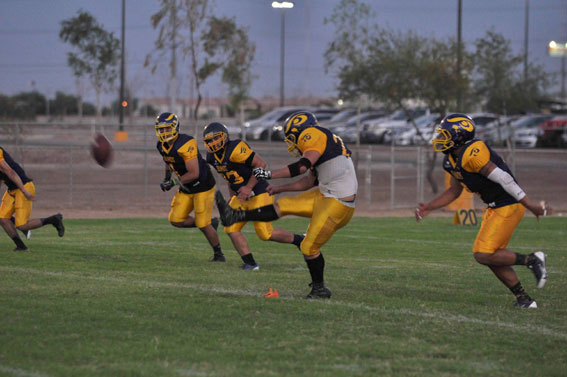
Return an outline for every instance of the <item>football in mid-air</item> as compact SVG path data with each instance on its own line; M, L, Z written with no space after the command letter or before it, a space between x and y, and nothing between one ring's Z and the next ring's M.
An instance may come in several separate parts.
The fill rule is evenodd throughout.
M111 144L109 140L105 136L100 133L96 133L91 143L91 153L93 157L98 164L103 167L109 167L112 161L113 155L113 149Z

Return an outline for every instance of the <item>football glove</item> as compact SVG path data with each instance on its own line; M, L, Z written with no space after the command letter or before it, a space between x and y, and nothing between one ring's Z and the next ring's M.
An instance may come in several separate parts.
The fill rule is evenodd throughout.
M258 179L262 179L266 180L271 179L272 175L271 171L263 168L257 167L259 168L254 168L253 171L254 176Z
M168 191L175 186L175 183L171 180L164 180L160 185L161 190L165 192L166 191Z

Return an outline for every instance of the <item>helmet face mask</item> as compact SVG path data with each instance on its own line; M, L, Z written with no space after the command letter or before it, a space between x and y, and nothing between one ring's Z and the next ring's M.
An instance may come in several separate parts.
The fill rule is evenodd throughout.
M168 143L176 139L179 133L179 122L177 116L172 113L166 112L161 114L156 118L155 129L156 135L158 139L161 143Z
M207 125L204 130L203 135L203 139L206 150L211 153L215 153L223 150L226 146L229 140L228 130L222 123L214 122Z
M298 147L299 136L306 128L319 125L317 120L312 113L305 111L300 111L291 115L286 119L284 129L285 138L284 140L288 147L288 152L295 157L301 156L301 152Z
M456 113L448 115L443 119L435 131L437 135L433 138L432 142L433 150L437 152L449 153L451 151L463 145L474 138L476 128L473 120L468 115Z

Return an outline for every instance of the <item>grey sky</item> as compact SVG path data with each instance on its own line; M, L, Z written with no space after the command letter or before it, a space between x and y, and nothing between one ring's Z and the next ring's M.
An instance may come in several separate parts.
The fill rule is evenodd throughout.
M74 16L80 8L92 13L107 29L120 36L121 0L0 0L0 93L11 94L31 89L30 82L34 80L36 89L51 96L58 90L76 93L74 80L66 62L67 46L59 41L58 34L61 20ZM333 36L331 26L322 24L339 0L296 0L294 8L286 13L286 97L298 95L334 95L334 78L325 74L323 67L323 53ZM257 44L254 72L257 76L252 88L253 96L279 96L280 38L281 12L271 8L269 0L215 0L214 5L215 15L234 17L239 25L248 27L251 40ZM156 33L151 27L149 18L158 8L158 0L126 0L126 36L127 74L137 97L166 96L167 62L153 76L143 65L145 55L152 51ZM413 30L424 36L443 38L456 35L457 0L366 0L377 13L376 24L402 31ZM463 0L463 38L466 43L471 43L492 28L511 41L515 52L522 53L524 44L524 22L525 0ZM560 59L547 56L547 44L550 40L567 41L567 0L530 0L529 45L529 60L543 65L550 74L560 72ZM224 96L225 90L217 78L205 84L204 92L205 96ZM181 68L179 73L180 97L189 97L188 69ZM93 102L94 92L87 87L85 97ZM560 86L558 82L552 90L558 93ZM106 102L117 94L105 95Z

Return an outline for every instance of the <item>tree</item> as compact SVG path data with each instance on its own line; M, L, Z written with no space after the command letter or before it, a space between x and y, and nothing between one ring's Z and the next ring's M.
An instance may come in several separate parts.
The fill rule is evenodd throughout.
M101 115L101 110L100 96L102 92L111 89L113 83L118 75L118 64L120 57L120 43L113 33L105 30L96 20L92 15L85 11L79 9L77 16L62 21L59 36L61 40L71 45L76 50L68 53L68 64L77 78L87 75L96 93L96 98L97 116Z
M192 85L197 93L197 101L192 115L196 120L202 99L201 88L205 81L220 70L222 70L222 80L229 85L229 95L233 103L237 104L245 98L253 77L250 73L250 66L254 57L255 47L249 40L246 29L237 27L234 19L220 18L209 16L210 9L208 0L161 0L161 9L151 17L153 28L159 28L158 37L155 42L156 51L162 55L169 51L173 51L180 47L183 58L189 60L189 65ZM151 63L152 56L148 54L145 65L152 66L152 72L156 69L157 63ZM175 53L173 52L170 64L173 76L175 64ZM180 30L185 30L185 35L181 34Z
M528 67L528 77L525 78L520 66L523 61L523 55L512 53L511 42L493 30L489 30L484 37L475 41L475 72L474 88L477 95L483 99L486 110L493 112L505 114L523 112L537 109L537 100L543 96L543 92L548 84L545 72L541 66L532 64Z

